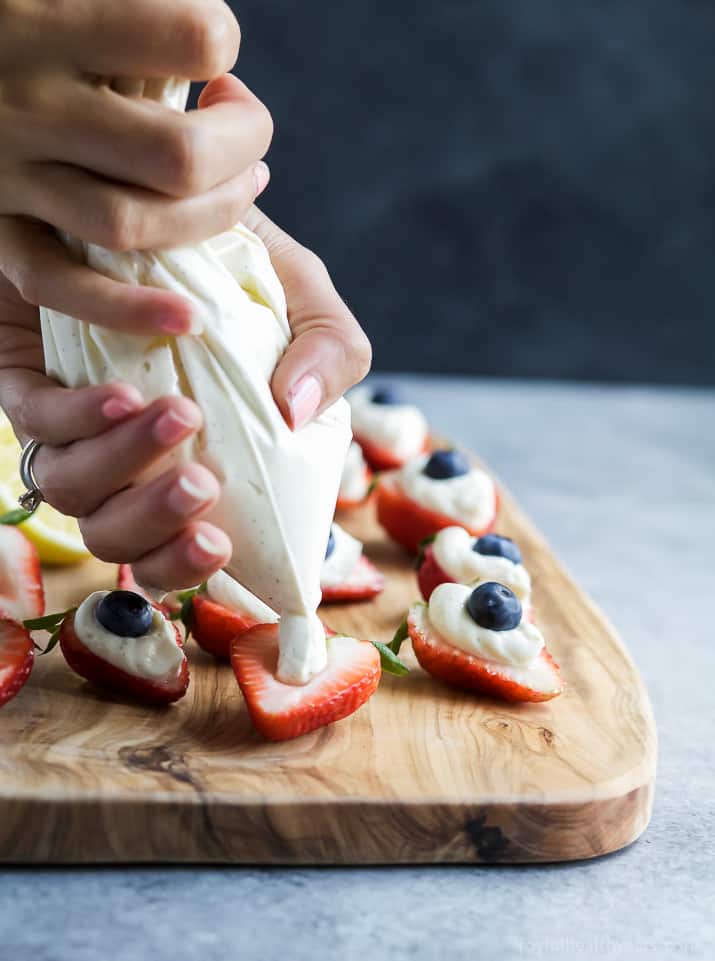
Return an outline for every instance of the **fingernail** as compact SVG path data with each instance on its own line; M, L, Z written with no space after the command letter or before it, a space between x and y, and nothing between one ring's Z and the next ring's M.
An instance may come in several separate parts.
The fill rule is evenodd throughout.
M171 510L178 514L187 515L193 513L196 509L210 500L213 492L208 488L204 488L187 477L181 476L176 483L170 490L167 497L167 501Z
M208 535L204 532L200 531L195 534L187 549L190 561L195 567L200 568L212 563L218 557L222 557L225 552L224 544L216 542Z
M293 430L298 430L310 421L315 414L322 400L322 392L319 381L311 373L301 377L286 397L289 411L290 425Z
M187 436L198 427L195 419L183 416L173 409L163 413L154 424L153 433L156 440L160 445L170 446L175 444Z
M260 195L265 189L270 179L270 170L267 164L261 160L255 165L253 170L256 192L256 196Z
M168 334L181 335L191 333L195 334L200 333L203 329L203 325L198 317L192 312L184 316L174 312L164 314L159 314L156 320L158 329Z
M101 408L101 412L106 419L113 421L119 421L140 410L143 405L141 398L133 399L129 397L118 398L118 396L105 401Z

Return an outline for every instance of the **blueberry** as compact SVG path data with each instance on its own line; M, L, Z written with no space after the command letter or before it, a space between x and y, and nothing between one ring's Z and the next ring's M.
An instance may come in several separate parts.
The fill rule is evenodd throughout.
M403 401L400 393L397 388L390 386L384 386L374 390L371 396L371 403L381 405L400 405Z
M473 546L473 550L482 555L503 557L511 561L515 564L520 564L522 560L522 555L517 545L509 538L501 535L493 534L487 534L478 538Z
M465 456L459 450L450 449L434 451L422 470L425 475L433 479L449 479L468 474L471 468Z
M514 593L506 586L493 582L486 582L475 588L470 595L467 601L467 610L472 619L480 626L493 631L507 631L516 628L521 621L522 613L521 603Z
M118 590L107 594L98 604L96 608L96 618L103 627L112 633L122 637L138 637L147 633L153 624L153 609L148 600L131 591Z
M335 536L332 527L331 528L325 554L326 560L331 556L335 549Z

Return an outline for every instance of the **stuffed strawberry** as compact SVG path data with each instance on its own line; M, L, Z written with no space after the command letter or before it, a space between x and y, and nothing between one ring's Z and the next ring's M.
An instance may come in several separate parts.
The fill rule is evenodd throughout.
M470 464L461 451L449 449L435 451L412 460L401 469L381 476L376 488L378 521L392 538L411 552L417 553L422 542L444 528L459 525L476 538L492 530L498 510L498 494L494 483L485 471Z
M373 470L392 470L400 467L412 458L429 449L429 432L426 420L417 407L406 402L395 388L386 386L376 389L362 386L350 392L348 399L350 403L353 434L355 439L362 449L366 461Z
M188 665L178 629L144 597L133 592L116 590L112 592L98 591L90 594L77 609L58 616L62 622L54 626L63 654L69 666L78 674L95 685L154 704L168 704L185 696L189 682Z
M336 509L342 511L349 511L361 506L367 501L370 495L373 475L363 455L361 447L354 440L350 445L343 470L337 501Z
M443 583L475 584L485 581L496 581L509 587L519 598L525 611L530 609L531 582L529 574L523 565L521 553L517 545L509 538L496 534L486 534L476 538L463 528L453 526L440 530L430 542L423 544L418 560L417 577L423 598L428 601L434 588Z
M278 625L259 625L232 643L232 665L244 697L250 718L256 729L268 740L283 740L293 738L344 718L353 713L372 696L378 685L381 674L381 655L374 645L369 642L334 634L326 629L327 667L303 686L283 683L276 676L278 649Z
M402 640L408 633L418 661L425 671L450 684L509 701L546 701L562 693L563 686L558 667L547 650L542 635L536 627L523 617L519 599L508 587L494 582L486 582L474 587L445 582L433 590L428 604L416 604L410 609L405 626L397 634L391 648L397 654Z
M182 619L198 645L207 652L222 660L230 660L232 641L257 625L277 622L279 616L258 598L224 572L219 571L197 590L184 592L183 598Z
M348 533L336 523L332 524L331 530L321 574L322 603L353 602L368 600L380 594L384 588L384 577L371 561L364 556L362 543Z
M0 620L0 708L17 695L29 678L34 662L34 645L28 630L11 620Z
M181 606L176 592L171 592L165 595L161 601L137 584L130 564L122 564L118 566L117 589L135 593L145 598L156 608L168 616L179 611Z

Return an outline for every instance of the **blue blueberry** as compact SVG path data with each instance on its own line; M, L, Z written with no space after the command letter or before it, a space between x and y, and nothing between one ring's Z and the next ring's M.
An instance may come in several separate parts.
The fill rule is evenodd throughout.
M522 556L519 548L510 538L496 534L487 534L478 538L473 546L473 550L482 555L503 557L511 561L515 564L520 564L522 560Z
M336 544L335 541L335 536L332 527L331 527L325 555L326 560L331 556L335 549Z
M371 396L371 402L380 405L398 405L404 402L398 388L387 385L378 388L374 390Z
M474 589L467 600L467 610L472 619L480 626L493 631L507 631L516 628L520 623L522 616L522 608L519 599L507 586L493 582L485 582Z
M452 449L434 451L423 468L423 473L430 478L438 480L443 479L449 479L468 474L471 468L466 458L460 451Z
M153 608L149 602L138 594L130 591L118 590L109 593L99 602L96 608L96 618L103 627L112 633L122 637L139 637L147 633L153 624Z

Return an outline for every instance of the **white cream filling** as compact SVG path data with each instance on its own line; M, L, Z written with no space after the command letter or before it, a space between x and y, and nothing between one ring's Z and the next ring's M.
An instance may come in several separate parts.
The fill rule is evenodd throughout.
M370 484L367 469L367 465L360 447L356 442L352 441L348 450L344 466L339 489L339 498L350 501L362 501L367 495Z
M334 548L330 556L324 559L321 576L321 587L336 587L344 583L353 572L362 555L363 549L362 543L347 532L337 523L333 523L332 528L334 540Z
M107 630L96 618L96 607L109 591L96 591L89 595L78 608L74 617L74 628L78 638L88 650L111 665L131 675L150 681L168 680L178 675L184 660L184 655L177 643L174 626L158 611L154 609L151 629L142 637L122 637Z
M206 591L209 598L224 607L236 613L249 618L261 624L279 622L279 615L257 597L223 571L218 571L207 580Z
M482 627L475 622L467 611L466 604L473 588L462 584L444 583L435 588L428 603L429 620L436 633L455 647L466 652L497 663L515 666L529 666L537 659L544 645L544 640L539 629L523 618L515 629L504 631L495 631Z
M451 579L459 583L473 585L478 582L493 581L503 584L508 587L519 597L523 604L529 601L531 586L530 576L523 564L516 563L505 557L490 555L483 555L473 550L476 539L463 528L454 526L439 531L432 544L433 554L436 562Z
M478 468L472 468L467 474L445 479L433 479L422 473L430 455L422 455L415 458L390 475L399 488L408 496L426 508L449 517L476 530L484 529L493 521L496 511L496 493L494 483L486 472Z
M424 416L416 406L407 404L388 405L372 403L370 399L374 388L365 385L352 390L347 398L350 404L353 432L387 451L399 460L406 460L421 452L428 436L428 425Z

